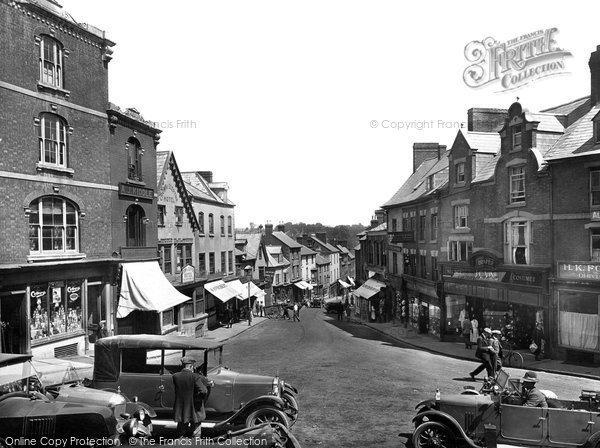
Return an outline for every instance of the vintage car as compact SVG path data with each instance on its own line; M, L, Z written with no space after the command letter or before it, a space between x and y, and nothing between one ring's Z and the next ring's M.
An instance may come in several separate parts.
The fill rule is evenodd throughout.
M324 305L325 313L329 314L329 313L333 312L334 313L338 312L338 308L341 304L343 307L343 302L341 298L331 298L329 299L325 299L324 301Z
M288 428L294 423L298 415L297 390L277 377L271 377L238 373L222 365L223 344L211 340L169 335L119 335L98 340L95 344L95 357L91 387L102 390L119 391L131 402L142 403L152 408L155 425L168 426L173 425L174 389L172 375L181 369L181 357L193 356L202 367L202 373L215 382L205 403L207 419L202 426L222 430L232 427L248 427L267 422L277 422Z
M0 446L14 445L14 441L19 438L41 442L50 439L68 440L74 444L90 444L83 442L94 441L98 444L118 444L120 433L117 427L122 420L118 412L124 408L124 399L115 394L98 391L90 400L94 404L56 400L61 386L51 392L46 390L38 373L31 363L31 355L0 354Z
M514 446L539 447L575 447L600 448L600 392L583 391L579 400L564 400L554 399L548 400L548 408L522 406L519 380L510 379L506 372L500 371L495 384L483 393L474 392L450 395L436 393L436 398L423 401L416 406L417 414L413 419L415 429L412 435L412 443L415 448L436 447L440 448L496 446L496 443Z

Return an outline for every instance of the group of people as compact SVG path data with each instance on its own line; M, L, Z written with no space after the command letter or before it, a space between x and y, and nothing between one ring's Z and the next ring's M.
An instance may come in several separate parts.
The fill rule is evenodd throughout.
M502 365L502 346L500 341L501 335L501 330L492 330L489 328L484 328L477 340L477 346L475 356L483 362L473 371L469 374L474 381L476 376L485 369L488 377L495 377L496 371L500 369Z
M283 306L283 316L284 320L287 320L300 321L299 315L300 313L300 307L296 301L293 306L289 304L289 299ZM289 310L293 310L293 316L291 319L289 315Z

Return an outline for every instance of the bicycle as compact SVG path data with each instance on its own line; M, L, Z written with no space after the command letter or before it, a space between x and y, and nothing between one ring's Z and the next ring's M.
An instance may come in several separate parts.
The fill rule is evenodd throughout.
M501 342L503 355L502 356L502 365L508 367L523 368L523 358L522 354L514 349L514 344L504 337Z

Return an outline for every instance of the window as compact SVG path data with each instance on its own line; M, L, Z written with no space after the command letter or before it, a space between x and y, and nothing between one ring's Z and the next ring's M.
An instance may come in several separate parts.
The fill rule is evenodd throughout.
M225 219L223 215L221 215L220 218L220 232L221 236L225 236Z
M514 168L510 168L509 172L510 174L510 203L519 203L525 201L525 171L524 167L516 167Z
M229 272L232 273L234 272L234 262L233 251L229 251L228 253L229 261Z
M455 228L468 228L468 205L458 205L454 207Z
M145 246L145 223L146 221L143 209L137 205L130 205L127 210L125 215L126 223L126 243L128 247L141 247Z
M591 261L596 262L600 262L600 229L591 229Z
M467 261L471 255L472 251L473 243L466 241L449 241L449 261Z
M179 274L183 268L187 265L192 265L192 244L178 244L176 247L177 256L176 263L176 273Z
M83 330L82 323L82 284L78 282L55 281L31 287L31 307L29 323L31 339L36 340L56 335L81 332Z
M171 246L172 245L160 245L159 248L160 260L161 270L166 274L172 274Z
M59 88L63 88L63 68L64 52L62 44L58 41L50 36L42 35L40 39L39 70L40 82L45 85Z
M210 252L209 255L209 274L214 274L215 272L215 254L214 252Z
M460 183L465 182L465 163L457 163L455 166L455 183Z
M416 255L414 254L404 254L404 272L409 275L414 276L416 275Z
M176 226L182 226L183 224L183 207L179 206L175 206L175 211L176 223L175 221Z
M393 252L392 255L392 270L393 274L398 274L398 257L396 252Z
M410 230L409 227L409 221L408 217L403 217L402 224L402 230L405 231Z
M419 239L420 241L424 241L426 237L426 216L424 215L420 215L419 218Z
M530 258L529 250L530 240L530 227L528 221L511 221L506 224L506 243L508 251L508 262L515 264L530 264Z
M142 166L141 159L142 149L139 141L135 137L130 137L127 142L126 147L127 153L128 175L128 179L136 181L142 181Z
M410 217L410 229L408 230L412 230L415 231L416 229L416 218L414 215Z
M392 232L396 232L397 228L397 219L393 218L395 219L392 219Z
M46 164L66 168L67 164L68 141L67 140L67 124L65 120L57 115L49 113L42 113L39 117L38 135L40 158L40 162Z
M434 175L430 175L427 179L427 191L430 191L434 189L435 187Z
M226 273L226 252L223 251L220 253L221 257L221 271L222 273Z
M275 284L280 284L280 275L278 272L275 276Z
M203 212L199 212L198 217L199 228L199 232L200 234L204 234L205 232L204 214Z
M210 235L214 235L214 217L212 213L210 214L209 215L209 233Z
M420 256L419 254L419 273L420 277L425 278L427 277L427 275L426 256L421 254Z
M199 262L198 267L201 276L205 274L206 272L206 257L205 253L200 253L199 256Z
M436 282L439 278L438 273L438 261L437 257L432 256L431 259L431 279Z
M232 217L230 216L229 215L227 219L228 221L228 236L232 236L233 235L232 228Z
M594 207L600 206L600 168L590 169L590 196L591 206Z
M437 240L438 234L438 214L436 213L432 213L431 216L431 240Z
M31 253L78 253L79 247L78 211L75 205L69 201L61 198L53 197L46 197L37 199L30 203L29 226L29 240Z
M158 210L157 225L160 227L164 227L165 225L166 206L162 205L158 205Z
M515 125L513 128L512 142L513 144L513 151L516 151L521 149L522 143L522 125Z

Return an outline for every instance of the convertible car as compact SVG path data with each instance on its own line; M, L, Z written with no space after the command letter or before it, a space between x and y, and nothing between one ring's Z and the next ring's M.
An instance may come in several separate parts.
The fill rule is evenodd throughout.
M600 448L600 392L590 391L582 391L579 400L548 399L548 408L522 406L523 400L520 394L520 383L518 379L510 379L506 372L500 371L495 384L481 393L474 391L452 395L436 394L436 398L423 401L417 405L417 414L413 419L415 429L412 435L412 443L415 448L435 447L442 448L495 446L499 443L513 446L571 448L575 447Z
M215 429L216 433L233 428L251 427L266 422L276 422L288 428L294 423L298 415L297 390L277 377L271 377L238 373L222 365L223 344L208 340L191 338L182 336L142 335L120 335L101 339L95 343L95 354L93 376L91 387L102 390L118 391L132 402L151 408L150 414L155 425L162 426L173 425L174 389L172 375L181 369L181 358L186 355L194 357L201 366L202 373L215 383L205 403L207 419L202 426Z
M32 441L38 441L43 444L44 440L55 439L69 440L73 445L80 444L89 445L90 440L97 444L118 444L120 434L117 426L122 420L118 412L125 409L125 400L116 394L98 391L94 394L90 394L89 402L71 402L59 399L61 388L67 385L60 385L50 391L45 388L39 375L31 363L31 355L22 355L0 354L0 446L12 446L17 439L22 438Z

